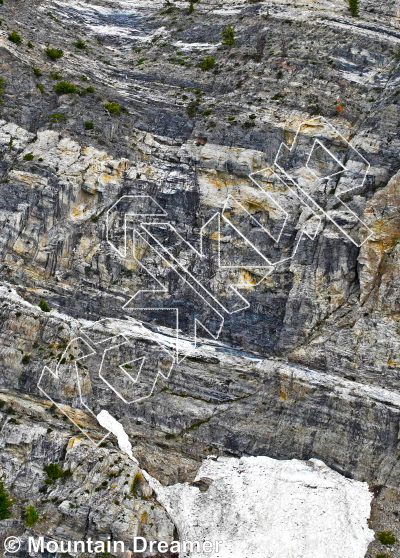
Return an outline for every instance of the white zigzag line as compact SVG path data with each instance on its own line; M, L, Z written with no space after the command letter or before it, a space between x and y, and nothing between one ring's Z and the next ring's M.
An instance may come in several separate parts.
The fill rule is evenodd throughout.
M224 214L229 200L233 200L266 233L278 244L288 220L289 215L277 201L255 180L254 176L266 170L274 170L269 167L249 175L250 179L285 216L280 232L277 239L255 219L232 195L228 195L221 212L216 212L203 226L200 230L200 252L190 243L183 238L174 226L167 224L181 240L195 253L200 257L204 257L203 244L203 237L205 229L216 216L218 220L218 266L223 269L244 268L259 268L268 267L269 271L256 285L260 284L275 268L277 264L295 257L303 233L313 240L318 233L321 222L320 216L313 210L313 205L344 234L347 239L359 247L372 237L373 232L350 208L341 198L341 196L364 185L370 164L323 116L304 121L300 124L291 147L282 142L275 157L274 164L305 198L310 202L311 206L307 205L314 215L319 220L319 224L313 236L309 235L307 231L301 231L292 255L274 264L267 259ZM362 183L346 190L336 196L347 209L370 233L361 244L357 244L335 220L318 204L311 197L303 188L295 182L277 162L282 149L286 148L290 153L295 146L302 126L317 120L322 121L338 135L344 142L350 146L367 165ZM221 265L221 232L220 225L221 217L262 258L268 265L225 266ZM146 229L146 225L166 225L158 222L148 223L140 223L140 226L161 248L176 263L177 267L167 260L137 232L137 234L178 274L181 279L186 280L179 271L180 268L226 312L231 315L251 306L233 285L228 287L246 303L246 307L231 312L220 303L189 271L184 265L180 262ZM153 383L151 393L147 396L129 402L103 377L102 370L106 352L125 343L107 348L103 354L99 376L126 404L138 402L152 396L159 376L169 379L174 363L181 363L192 351L179 360L178 348L179 336L179 308L146 308L142 307L136 310L169 311L176 311L176 352L168 375L158 372ZM124 259L127 255L127 221L129 217L139 216L160 217L160 213L125 213L123 230L124 236L124 247L122 252L110 241L109 216L112 210L125 198L133 199L140 198L150 199L161 211L164 217L168 216L164 209L149 195L126 196L121 197L107 212L106 229L107 241L116 252ZM72 419L59 406L40 385L41 381L46 370L55 378L59 378L59 367L71 344L79 340L83 341L93 352L76 360L81 360L96 353L83 338L76 338L69 343L57 365L55 375L48 367L44 367L37 385L40 390L81 431L94 443L88 434ZM118 366L135 384L138 380L146 357L141 357ZM218 339L224 323L224 318L188 281L187 283L206 304L211 307L221 319L221 325L217 333L213 334L195 317L194 349L197 345L197 331L199 326L203 329L214 339ZM160 282L138 259L134 253L134 258L145 271L160 285L161 289L140 290L123 305L123 309L141 293L164 293L169 292ZM143 359L135 380L122 368L125 364ZM313 149L317 143L345 170L345 166L316 138L305 165L318 178L312 169L308 167ZM74 363L81 403L91 415L96 416L83 401L77 364ZM275 176L303 203L305 203L294 189L285 182L274 172ZM150 330L150 336L171 356L169 352ZM108 433L97 445L107 438L110 432ZM339 171L329 176L334 176L344 171ZM101 342L113 339L111 337Z
M368 171L370 168L370 164L360 152L346 140L343 135L338 132L324 117L318 117L304 121L300 124L291 147L289 148L286 144L282 142L275 158L274 163L279 170L285 175L287 179L295 185L310 202L313 205L317 207L319 211L341 231L346 237L349 240L358 247L360 247L373 236L373 232L341 198L342 195L362 187L364 185ZM351 147L364 162L367 166L362 183L354 186L345 190L336 196L346 208L356 219L360 223L371 233L359 244L353 240L339 224L321 207L311 197L306 191L302 189L300 185L295 182L277 162L282 147L285 147L290 153L296 145L297 138L303 125L309 124L316 121L322 121L342 139L345 143ZM343 166L337 159L329 149L322 145L317 139L314 143L318 142L332 158L338 162L343 168ZM309 161L312 151L311 149L307 163ZM334 173L332 176L339 173ZM312 169L308 169L312 172Z
M179 359L178 347L179 339L179 308L171 308L166 310L175 310L177 313L177 337L176 341L177 345L176 352L176 362L179 363L189 356L197 346L197 325L201 325L201 327L210 334L213 339L218 339L224 323L224 316L210 304L203 295L196 290L190 282L186 281L186 278L180 273L179 269L166 259L163 254L158 251L155 247L149 244L142 234L135 232L135 235L139 236L158 256L158 257L166 263L203 301L208 306L218 315L221 320L221 325L216 335L212 334L199 320L195 319L194 347L181 359ZM131 301L135 299L140 293L148 293L167 292L164 287L160 290L144 289L137 292L124 304L123 308L128 307ZM162 247L165 252L176 261L174 257L170 254L168 250L164 249L156 239L143 227L144 230L155 240L158 245ZM207 290L182 266L179 266L192 278L209 294ZM152 278L155 278L154 276L134 255L134 259L140 263L140 264ZM144 309L159 311L165 310L162 308L155 307L153 308L136 308L136 310ZM228 314L229 312L222 304L212 297ZM240 295L247 305L246 307L249 307L249 303ZM157 283L162 284L156 279Z

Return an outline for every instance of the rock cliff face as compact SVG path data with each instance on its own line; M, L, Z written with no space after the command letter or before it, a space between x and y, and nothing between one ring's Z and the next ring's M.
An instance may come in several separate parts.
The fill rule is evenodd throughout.
M287 2L172 2L5 0L0 6L0 154L0 446L0 464L6 488L15 500L11 517L0 522L0 539L31 532L24 523L26 506L33 504L40 517L33 529L51 539L111 538L129 542L135 534L154 541L177 538L178 520L153 490L140 468L163 485L191 483L207 455L226 457L260 456L283 460L321 460L338 474L367 483L374 492L370 525L375 532L390 530L398 536L400 394L399 390L399 282L400 192L399 79L400 39L399 16L393 3L360 2L358 17L352 17L347 1ZM104 409L123 425L139 465L127 457L95 417ZM66 475L47 484L45 466L57 462ZM365 556L386 553L385 546L374 540ZM221 34L228 24L234 28L233 41ZM400 542L388 547L392 557L400 555ZM137 372L144 384L131 382Z

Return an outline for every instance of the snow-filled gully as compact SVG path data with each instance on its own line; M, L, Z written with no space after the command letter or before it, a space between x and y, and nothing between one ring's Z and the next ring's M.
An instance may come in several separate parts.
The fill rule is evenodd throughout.
M210 457L201 464L194 482L164 486L143 469L142 473L177 527L181 539L187 541L221 541L218 552L214 549L211 554L195 550L190 554L191 558L333 558L363 558L374 535L368 526L372 496L367 484L349 479L332 470L321 461L314 459L307 461L294 460L280 461L263 456L238 458ZM104 409L97 417L101 425L116 435L120 448L136 463L129 438L121 424ZM207 490L200 490L196 482L206 478ZM186 552L180 552L180 558L186 556Z

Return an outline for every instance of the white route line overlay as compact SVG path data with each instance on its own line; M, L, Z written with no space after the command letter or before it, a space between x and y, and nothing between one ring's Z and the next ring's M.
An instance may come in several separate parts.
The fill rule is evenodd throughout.
M338 131L323 117L317 117L302 122L297 131L293 142L290 148L282 141L275 158L274 163L279 170L284 174L287 180L298 188L303 195L307 198L311 205L316 207L323 215L337 227L345 237L358 247L360 247L368 240L372 238L373 232L341 198L345 194L363 187L370 167L370 164L360 152L347 141L342 134ZM365 229L369 231L369 235L359 244L353 240L351 236L318 204L312 198L277 162L279 158L282 149L286 149L291 153L297 144L297 139L303 126L309 125L318 121L321 122L329 128L340 137L342 141L350 147L360 158L367 165L362 182L337 194L333 194L346 208ZM336 158L336 156L317 139L314 143L307 160L307 167L317 179L318 177L308 165L315 144L317 143L344 169L326 176L325 179L329 178L343 172L348 169ZM258 173L251 173L250 178L255 182L253 178L254 174L258 174L263 171L258 171ZM292 189L287 183L288 188Z
M215 220L217 231L217 255L218 267L222 269L265 269L266 273L253 287L257 286L276 269L278 265L295 257L303 234L313 241L321 230L322 219L318 212L335 225L346 238L359 247L372 237L373 231L341 200L341 196L363 186L370 168L369 162L323 116L303 121L298 127L291 147L282 142L274 160L274 166L284 175L285 181L275 172L273 167L267 167L249 175L250 180L260 190L270 203L282 212L284 220L278 235L275 236L267 229L230 193L224 202L221 210L216 212L200 229L200 250L184 239L177 229L169 222L144 221L139 223L139 229L133 231L133 258L139 266L145 270L160 288L156 289L139 289L121 308L126 308L141 293L167 293L168 289L144 266L135 253L136 237L141 238L157 255L168 266L221 318L221 323L215 335L195 317L194 322L194 336L190 343L190 348L182 356L182 346L179 334L179 308L138 307L134 310L167 311L175 312L176 318L175 349L171 352L151 330L147 330L147 335L172 358L172 363L168 373L164 374L159 371L155 376L151 391L148 395L129 401L113 386L104 378L102 369L106 353L130 341L121 334L113 335L94 344L98 344L113 340L119 335L125 338L125 342L110 346L104 351L98 377L126 404L132 404L146 399L153 395L159 376L168 379L175 363L180 363L192 353L198 345L197 331L199 326L206 331L215 341L219 338L225 319L221 311L231 315L251 306L232 284L228 286L244 303L243 308L231 311L227 308L150 232L149 227L154 226L169 227L188 248L200 258L204 258L203 239L205 229ZM366 167L361 184L357 184L335 196L369 233L359 245L277 162L284 148L289 152L296 148L298 138L304 125L314 124L319 121L324 124L358 155ZM307 222L300 229L291 255L276 262L269 260L231 221L225 213L232 203L240 207L241 211L278 245L290 215L276 199L257 182L255 175L271 170L272 176L286 186L302 205L308 207L318 225L313 232L307 230ZM125 259L128 255L127 237L129 219L135 217L168 217L167 213L150 195L124 195L115 202L106 214L106 241L120 257ZM264 261L266 265L221 265L221 219L235 231L249 247ZM95 414L85 403L82 397L77 361L82 360L97 353L83 337L77 337L70 342L59 360L54 374L46 365L43 369L37 385L41 392L86 436L97 446L109 436L110 431L98 443L60 407L41 386L44 375L49 374L55 379L59 379L60 364L73 343L81 340L91 352L75 360L74 365L81 404L96 419ZM129 211L124 214L122 251L115 245L110 234L110 216L121 201L138 200L154 207L155 211ZM119 368L135 385L139 380L146 357L140 357L118 365ZM307 157L306 166L318 180L319 178L309 164L315 145L323 149L342 169L323 178L326 179L346 171L346 167L320 140L316 138ZM136 361L141 361L136 377L133 377L122 367ZM145 239L146 233L157 245L161 252ZM215 304L210 303L201 292L205 293ZM194 285L186 280L185 275L189 276Z

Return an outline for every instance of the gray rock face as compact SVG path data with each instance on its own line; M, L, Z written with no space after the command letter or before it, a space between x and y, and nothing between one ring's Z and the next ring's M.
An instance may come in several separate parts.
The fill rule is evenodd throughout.
M1 466L18 504L14 506L14 513L24 518L25 507L32 503L40 512L40 521L31 532L21 522L16 529L15 522L10 519L2 523L2 538L10 534L21 537L27 547L26 536L44 536L46 540L84 540L90 536L94 540L104 540L104 533L112 533L114 539L130 543L133 536L141 536L145 533L153 540L173 540L174 527L162 507L154 500L152 490L143 477L138 467L124 454L109 446L96 448L87 441L71 435L69 424L63 427L53 407L42 405L26 397L22 399L6 398L7 403L14 405L2 411L1 450ZM45 470L50 462L58 464L63 473L61 478L52 480Z
M115 536L128 541L136 532L150 539L174 538L174 524L142 479L139 491L130 492L131 481L141 471L107 440L105 447L93 448L82 431L99 443L105 433L93 418L104 408L123 424L141 466L164 484L192 481L207 454L268 456L277 459L319 459L342 474L368 483L375 491L371 527L398 532L394 506L399 484L398 315L399 162L398 59L400 35L395 4L363 2L358 17L352 17L346 2L318 2L196 3L191 13L187 3L85 1L7 0L0 7L1 91L0 152L0 309L1 469L15 502L11 518L1 522L0 535L25 531L23 510L32 502L41 518L36 530L50 537ZM69 342L94 326L90 342L97 352L86 359ZM71 476L46 485L44 466L56 461ZM169 376L176 321L169 308L180 309L178 357ZM142 385L132 386L128 374L146 354ZM45 390L65 414L60 414L37 386L46 365ZM222 28L234 25L234 45L223 44ZM189 355L188 338L196 332L201 341ZM76 86L73 94L61 94L64 80ZM109 352L104 340L111 330L116 348ZM54 60L44 52L48 47L64 51ZM104 354L107 358L106 382L99 376ZM373 542L368 557L385 550L378 542ZM21 35L21 45L8 39L13 29ZM149 395L157 376L153 396L131 404L125 402ZM156 202L156 214L142 215ZM53 378L59 364L62 381ZM400 557L398 543L389 552Z

